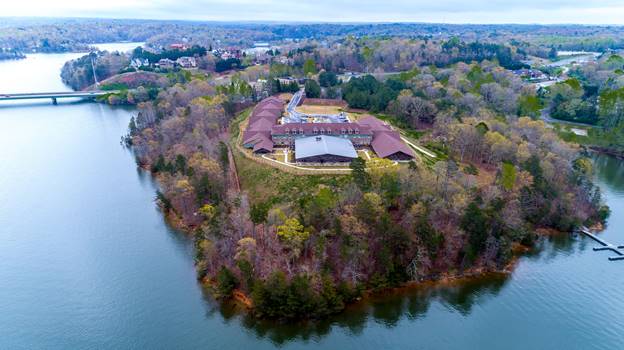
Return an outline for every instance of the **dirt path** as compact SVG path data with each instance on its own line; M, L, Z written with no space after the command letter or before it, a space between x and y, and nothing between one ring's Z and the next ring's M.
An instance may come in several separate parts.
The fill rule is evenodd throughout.
M235 180L234 183L236 187L237 192L241 191L240 181L238 175L235 161L230 147L229 145L227 146L228 150L228 154L229 170L232 178Z

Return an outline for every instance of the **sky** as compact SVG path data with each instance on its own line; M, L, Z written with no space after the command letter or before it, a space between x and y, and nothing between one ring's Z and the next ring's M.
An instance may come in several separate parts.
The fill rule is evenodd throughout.
M203 20L216 21L341 22L424 22L447 23L527 23L554 24L567 23L590 24L624 24L624 0L427 0L296 0L292 1L274 0L72 0L2 0L0 7L0 16L81 17Z

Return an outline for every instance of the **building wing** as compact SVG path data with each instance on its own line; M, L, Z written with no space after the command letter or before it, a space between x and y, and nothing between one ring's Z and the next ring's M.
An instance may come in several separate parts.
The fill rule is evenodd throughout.
M357 158L357 153L350 140L338 137L323 135L299 138L295 140L295 156L296 160L306 159L306 158L322 156L334 156L348 158Z

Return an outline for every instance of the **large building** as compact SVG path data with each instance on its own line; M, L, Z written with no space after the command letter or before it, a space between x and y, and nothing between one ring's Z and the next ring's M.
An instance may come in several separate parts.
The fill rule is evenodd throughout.
M281 116L284 109L284 103L281 99L274 97L270 97L261 101L254 109L249 119L247 127L243 135L243 145L248 148L252 148L255 153L267 153L273 151L273 142L271 138L271 128L276 125L278 120Z
M280 98L270 97L260 102L254 109L249 119L248 126L243 135L243 146L252 149L254 153L269 153L273 151L274 146L294 147L296 160L307 158L307 156L298 157L297 153L300 146L310 147L310 140L316 141L318 136L323 146L340 148L348 142L352 148L357 147L370 146L379 157L395 160L409 160L415 157L414 153L402 140L398 131L394 130L387 124L372 116L361 119L356 122L334 123L293 123L277 124L284 110L284 103ZM330 149L325 154L329 162L332 155L336 153ZM299 142L300 139L310 139L303 143ZM347 162L347 157L337 158Z
M308 137L320 135L327 135L347 139L355 146L363 146L370 145L373 139L373 134L370 127L356 123L290 123L286 124L275 125L271 129L271 137L275 145L289 146L293 146L296 139L304 137Z
M297 162L322 164L331 163L349 162L358 157L355 149L352 143L347 139L334 136L324 135L299 138L295 139L295 159Z
M388 125L375 117L370 116L361 119L357 122L362 125L370 128L374 136L371 145L376 154L380 157L399 161L406 160L412 160L415 156L411 148L404 143L398 131L394 130Z

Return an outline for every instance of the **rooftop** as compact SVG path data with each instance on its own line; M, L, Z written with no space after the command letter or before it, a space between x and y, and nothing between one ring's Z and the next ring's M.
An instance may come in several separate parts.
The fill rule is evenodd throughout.
M322 155L332 155L351 158L358 158L357 153L350 140L332 136L320 135L309 137L299 138L295 140L295 157L297 160L310 157Z
M393 155L397 153L402 153L412 158L415 156L413 151L401 140L400 134L396 131L380 131L375 133L375 136L371 144L372 148L379 157L384 158Z

